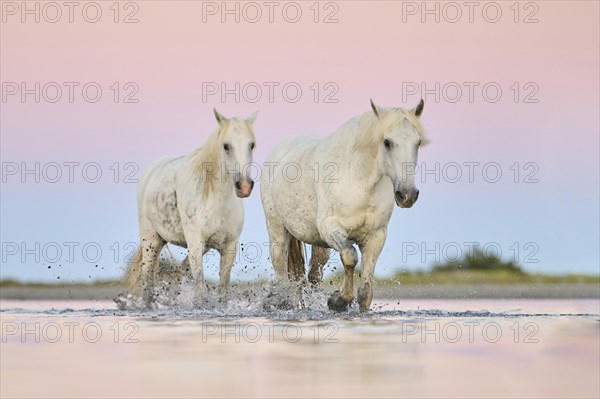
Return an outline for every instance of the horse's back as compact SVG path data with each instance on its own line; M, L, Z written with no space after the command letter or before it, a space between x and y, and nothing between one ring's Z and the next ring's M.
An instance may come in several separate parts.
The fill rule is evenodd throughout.
M261 196L264 200L270 200L275 193L274 191L282 190L286 190L285 186L290 183L301 183L306 174L309 165L304 164L310 161L307 159L321 141L317 138L308 136L296 136L283 141L277 145L269 154L265 162L265 171L269 174L261 180Z
M153 230L158 234L166 241L185 245L181 225L181 220L177 205L176 182L177 170L182 161L183 157L179 157L159 160L150 165L140 177L138 191L138 200L140 223L143 230Z
M283 141L274 148L269 155L266 162L284 162L301 157L303 154L312 150L320 143L320 139L312 136L295 136Z
M275 147L268 156L265 162L266 169L269 175L262 179L261 186L261 195L267 195L273 186L282 186L291 183L302 183L306 176L310 161L310 157L314 152L320 141L318 138L307 136L298 136L285 140Z
M320 138L309 136L296 136L285 140L273 149L267 158L268 171L275 175L263 180L262 189L268 191L273 186L278 186L283 190L291 183L297 187L301 186L306 189L318 190L319 183L328 182L331 173L336 174L336 170L347 155L347 144L356 133L358 125L358 118L352 118L332 134L324 138Z
M322 140L314 137L304 136L298 136L284 141L276 147L267 158L266 165L270 175L261 180L261 197L268 222L278 219L289 232L299 240L312 244L323 244L320 238L316 224L317 211L316 190L314 179L314 174L319 172L311 169L314 154Z
M140 176L138 190L138 199L141 200L146 196L151 195L156 195L157 192L164 192L170 189L175 190L175 178L178 164L182 157L177 158L167 158L159 160L151 164Z

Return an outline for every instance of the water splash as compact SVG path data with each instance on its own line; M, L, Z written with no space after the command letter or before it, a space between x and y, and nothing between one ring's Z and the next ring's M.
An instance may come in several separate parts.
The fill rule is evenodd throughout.
M154 289L154 301L150 310L167 310L188 311L199 310L213 312L226 312L230 314L265 312L290 311L306 310L311 311L323 312L328 310L326 305L328 294L320 287L314 287L304 282L272 281L261 286L247 285L232 286L228 292L227 301L220 295L216 287L207 284L206 292L200 301L195 299L195 287L189 280L185 280L178 285L169 280L162 280L157 283ZM136 297L130 294L121 294L114 300L119 310L127 310L140 311L146 309L141 297Z

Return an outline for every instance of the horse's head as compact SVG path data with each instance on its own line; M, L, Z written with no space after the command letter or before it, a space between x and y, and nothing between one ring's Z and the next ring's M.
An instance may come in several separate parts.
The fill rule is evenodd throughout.
M255 146L255 137L252 125L256 118L257 112L246 119L236 118L225 118L214 108L215 115L220 127L218 136L219 150L221 153L221 166L223 170L222 176L233 179L236 195L241 198L245 198L249 196L254 186L254 182L249 175L251 169L250 167Z
M379 165L383 174L389 176L393 182L396 205L403 208L410 208L418 200L419 192L415 185L414 178L419 148L426 144L427 140L424 135L423 128L419 121L425 104L422 99L417 106L411 110L396 108L385 109L377 107L371 99L371 106L377 121L375 136L379 139L378 147L378 157Z

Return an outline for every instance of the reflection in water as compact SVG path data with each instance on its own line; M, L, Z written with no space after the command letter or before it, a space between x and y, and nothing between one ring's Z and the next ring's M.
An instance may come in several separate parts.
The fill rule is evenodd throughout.
M361 315L354 311L339 316L324 309L268 310L241 306L225 309L189 310L119 311L109 302L34 302L2 301L1 396L97 396L101 397L146 396L159 397L214 396L327 396L448 397L483 396L599 396L599 323L598 300L510 300L444 301L412 300L399 303L380 301L368 315Z

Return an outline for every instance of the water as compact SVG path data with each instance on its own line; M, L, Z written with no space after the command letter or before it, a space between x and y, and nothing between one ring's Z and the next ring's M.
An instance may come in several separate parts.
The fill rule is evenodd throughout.
M224 308L191 309L120 310L111 302L77 301L0 301L2 329L1 376L1 397L174 397L286 396L291 397L433 397L491 397L507 396L600 397L600 351L600 305L598 300L425 300L375 301L370 313L363 315L354 310L336 315L322 307L320 299L300 310L279 310L253 304L251 300L238 300Z

